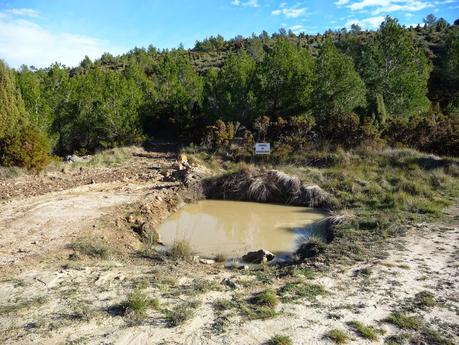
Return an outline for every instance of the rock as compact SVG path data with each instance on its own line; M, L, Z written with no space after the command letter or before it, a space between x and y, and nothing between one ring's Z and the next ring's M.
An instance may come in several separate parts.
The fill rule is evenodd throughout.
M229 288L234 289L238 289L239 287L239 285L235 283L232 279L228 278L224 278L221 283L222 284L229 287Z
M199 259L199 262L203 264L215 264L215 260L209 259L201 259L203 258Z
M247 254L241 257L244 262L258 264L265 262L268 262L274 259L275 255L272 253L263 249L260 249L260 250L252 252L247 253Z
M194 263L198 263L200 261L200 257L198 256L193 256L192 259L193 264Z
M325 251L326 247L326 244L318 239L312 238L305 242L301 244L301 245L296 252L296 253L299 257L299 258L303 260L307 258L311 258L317 256Z

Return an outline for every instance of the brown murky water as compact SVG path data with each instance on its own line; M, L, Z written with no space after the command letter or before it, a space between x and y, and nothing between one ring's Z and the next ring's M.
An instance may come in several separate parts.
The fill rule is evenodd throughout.
M162 241L167 245L171 245L177 240L188 240L194 252L203 255L210 255L223 254L227 256L239 256L251 250L265 249L277 253L286 253L294 251L298 246L299 242L312 235L321 237L325 236L325 226L313 224L324 218L324 214L309 208L247 202L212 200L206 200L193 204L189 204L167 219L158 229Z

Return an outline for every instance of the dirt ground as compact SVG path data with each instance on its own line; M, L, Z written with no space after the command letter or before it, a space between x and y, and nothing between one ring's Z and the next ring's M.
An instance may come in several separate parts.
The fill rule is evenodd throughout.
M259 271L225 269L223 263L208 264L157 257L145 258L140 255L143 244L131 228L138 217L147 217L157 225L175 208L174 200L181 183L167 178L174 169L175 153L170 150L145 151L135 147L131 157L117 167L85 169L81 171L57 172L39 178L26 176L0 183L0 344L264 344L273 336L279 334L290 336L294 344L333 344L325 335L332 329L341 329L350 337L349 344L381 344L390 336L405 332L384 321L391 313L406 307L418 292L428 291L434 296L435 304L426 309L410 310L410 314L423 318L428 326L438 331L453 343L459 343L459 274L459 236L458 209L451 209L450 221L442 224L411 224L405 237L391 242L386 259L372 259L350 267L336 267L316 274L310 279L295 277L306 284L320 284L328 292L324 295L282 303L275 308L279 315L266 320L249 320L235 310L221 312L215 309L216 301L269 288L280 289L287 281L274 275L262 278ZM150 308L140 321L119 312L119 306L133 290L141 288L147 295L158 298L161 308ZM74 257L69 245L82 238L112 244L116 254L100 259ZM199 302L189 320L175 327L171 326L163 311L191 300ZM359 336L347 323L355 319L378 330L377 339L370 341ZM236 283L236 290L221 283L225 277ZM204 286L196 287L199 280Z

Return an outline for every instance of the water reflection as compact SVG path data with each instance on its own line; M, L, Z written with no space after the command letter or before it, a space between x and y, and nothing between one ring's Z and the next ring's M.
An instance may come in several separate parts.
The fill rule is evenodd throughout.
M323 218L324 214L307 208L278 205L243 202L214 200L206 200L193 204L187 205L169 218L158 228L161 239L164 243L170 245L176 240L188 240L194 251L202 255L210 255L223 254L227 256L236 256L244 254L250 250L266 249L277 253L290 252L296 249L297 242L312 235L324 237L324 227L311 226L311 224Z

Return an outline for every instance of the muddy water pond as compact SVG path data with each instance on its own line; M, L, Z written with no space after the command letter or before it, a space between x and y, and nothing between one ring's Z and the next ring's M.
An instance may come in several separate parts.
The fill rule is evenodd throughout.
M324 218L325 214L309 208L247 202L214 200L205 200L192 204L188 204L166 220L158 229L162 242L171 246L176 240L185 240L189 242L193 252L201 255L210 256L222 254L228 257L239 256L253 250L257 250L262 248L278 254L287 254L293 252L303 240L311 236L324 238L326 229L324 223L319 221Z

